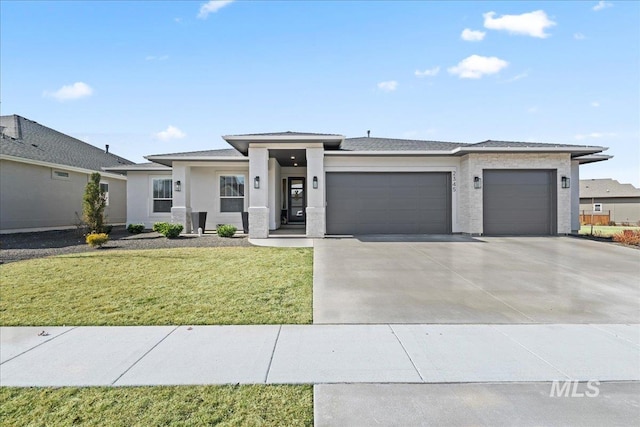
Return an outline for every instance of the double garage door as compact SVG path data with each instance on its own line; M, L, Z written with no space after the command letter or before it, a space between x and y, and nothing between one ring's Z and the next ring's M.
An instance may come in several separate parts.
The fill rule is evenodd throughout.
M355 234L451 234L451 173L440 173L336 172L330 172L326 175L327 195L326 218L327 222L327 233L335 235Z

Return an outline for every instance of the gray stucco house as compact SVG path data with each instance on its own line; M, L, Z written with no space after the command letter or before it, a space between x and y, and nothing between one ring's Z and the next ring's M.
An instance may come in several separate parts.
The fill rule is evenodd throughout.
M116 224L126 222L126 176L120 173L103 172L102 167L134 164L128 160L47 127L18 115L0 116L0 229L1 233L67 228L75 226L82 214L82 200L85 187L92 172L101 172L103 189L108 193L108 205L105 211L109 223Z
M549 235L566 234L579 230L579 165L610 158L601 154L606 147L519 142L487 141L474 144L372 137L348 138L338 134L280 132L272 133L222 136L231 148L218 150L152 155L146 157L152 163L108 168L110 172L126 172L128 177L127 223L143 223L150 228L155 221L171 221L184 224L186 231L191 230L190 212L208 211L206 229L227 223L241 227L241 212L248 211L250 238L266 238L278 228L299 227L308 238L329 235L378 234L440 234L457 233L507 235Z
M580 209L582 214L589 215L593 212L595 215L608 214L611 221L620 224L640 225L640 189L630 184L624 184L612 179L590 179L590 180L580 180Z

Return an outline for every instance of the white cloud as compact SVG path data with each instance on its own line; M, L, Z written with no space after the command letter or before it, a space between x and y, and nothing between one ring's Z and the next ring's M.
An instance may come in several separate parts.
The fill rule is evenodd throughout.
M506 83L510 83L528 77L528 73L527 72L523 72L512 77L507 80L506 79Z
M527 112L531 114L534 114L538 112L539 110L537 106L533 106L533 107L528 108Z
M466 41L481 41L485 38L486 32L480 31L475 31L467 28L463 30L461 34L461 38Z
M575 137L576 140L593 139L597 139L607 137L612 137L616 135L615 133L611 133L591 132L593 133L583 134L576 134Z
M457 75L461 78L465 78L478 79L484 76L497 73L504 68L508 66L508 62L496 57L487 57L476 55L471 55L463 60L455 66L448 68L449 73Z
M593 6L592 10L597 11L604 10L602 9L608 8L613 6L613 4L609 2L604 1L600 0L595 6Z
M415 73L414 73L416 77L421 77L419 78L426 77L431 77L436 76L439 72L441 67L437 66L430 69L425 69L424 71L416 70Z
M483 14L484 20L484 27L489 29L498 30L505 30L513 34L528 35L532 37L545 38L549 36L544 30L557 24L553 21L551 21L543 10L538 10L533 12L525 13L518 15L504 15L495 19L496 12L490 12Z
M579 33L574 33L573 37L574 37L575 40L582 40L586 39L586 36L584 34L577 32Z
M200 19L206 19L210 13L214 13L233 2L235 0L211 0L206 3L202 4L199 10L197 17Z
M150 55L144 58L147 61L155 61L153 60L163 61L167 60L169 57L169 55L155 56Z
M176 127L169 125L166 130L158 132L154 136L158 139L162 141L167 141L175 139L181 139L187 136L186 134Z
M392 81L388 81L378 82L377 87L383 91L388 92L394 91L396 90L398 86L398 82L393 80Z
M52 97L62 102L64 101L78 99L85 97L91 96L93 94L93 90L90 86L85 83L81 82L77 82L70 85L65 85L56 91L53 92L45 91L42 96L48 97Z
M597 101L592 101L590 104L590 106L595 108L600 106L599 102Z

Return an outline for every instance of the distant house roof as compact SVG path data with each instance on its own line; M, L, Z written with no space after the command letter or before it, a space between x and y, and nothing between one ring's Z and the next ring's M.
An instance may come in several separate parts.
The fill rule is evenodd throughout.
M287 131L282 132L259 133L249 134L228 135L225 137L257 137L272 136L276 137L281 136L334 136L340 137L343 135L337 134L319 133L303 132Z
M613 179L590 179L588 180L580 180L580 198L603 198L612 197L616 198L627 197L640 197L640 189L635 187L631 184L623 184Z
M133 164L115 166L109 167L103 167L102 169L109 172L115 172L120 173L130 171L171 171L171 167L166 166L161 164L150 162L145 163Z
M80 168L89 170L100 171L103 167L134 164L133 162L55 130L39 124L33 121L17 115L0 116L0 154L20 158Z

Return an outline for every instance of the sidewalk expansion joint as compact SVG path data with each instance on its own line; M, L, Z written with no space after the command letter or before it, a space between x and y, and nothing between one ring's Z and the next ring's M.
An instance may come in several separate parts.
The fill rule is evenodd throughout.
M264 382L266 384L268 380L268 378L275 353L276 348L279 338L280 333L283 325L279 325L278 331L274 343L271 355L268 366L266 372Z
M402 342L395 332L392 325L388 324L387 326L389 327L392 333L397 340L406 355L411 363L413 367L418 374L422 382L424 383L426 382L424 378L422 376L419 369L417 367Z
M0 364L0 365L4 364L21 356L57 338L77 328L77 326L74 326L69 329L42 342L8 359L1 363Z
M128 372L153 350L159 345L174 332L181 326L178 325L173 329L166 335L155 344L139 358L121 374L111 383L112 387L118 381Z

